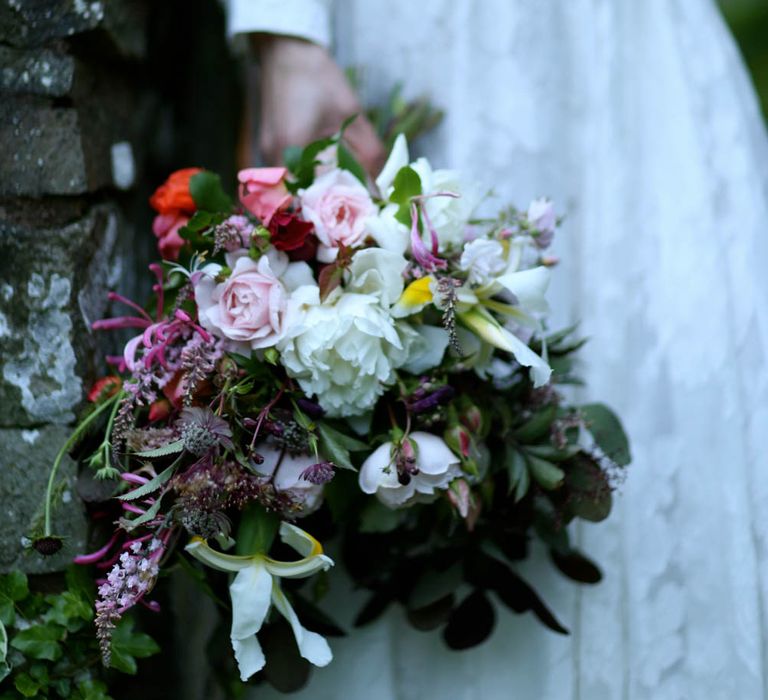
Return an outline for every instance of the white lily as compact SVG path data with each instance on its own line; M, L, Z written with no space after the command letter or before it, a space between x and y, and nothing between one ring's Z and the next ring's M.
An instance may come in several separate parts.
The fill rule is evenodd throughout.
M211 548L203 538L195 537L186 547L186 551L205 564L217 570L237 573L230 587L232 606L231 641L240 672L241 680L245 681L265 666L265 658L256 635L260 630L272 604L287 620L292 628L301 656L317 666L326 666L332 659L332 653L325 638L302 627L295 612L280 588L279 578L304 578L331 567L335 563L324 554L321 544L307 533L294 525L282 522L279 529L280 539L304 557L294 562L279 562L261 553L245 556L224 554Z

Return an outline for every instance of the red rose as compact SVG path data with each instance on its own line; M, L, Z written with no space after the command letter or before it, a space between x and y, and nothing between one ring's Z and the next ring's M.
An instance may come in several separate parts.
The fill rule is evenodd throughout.
M281 251L289 251L296 250L302 247L313 229L313 223L299 219L294 213L282 212L277 212L272 217L269 224L270 239L275 248Z

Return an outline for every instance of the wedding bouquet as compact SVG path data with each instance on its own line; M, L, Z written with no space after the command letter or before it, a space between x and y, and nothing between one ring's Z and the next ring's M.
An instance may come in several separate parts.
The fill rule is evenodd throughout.
M473 218L481 194L454 171L435 169L423 157L411 163L405 138L399 136L376 182L370 182L344 143L342 133L287 153L286 167L250 168L238 173L238 202L232 202L214 173L192 168L176 172L153 194L154 228L164 263L152 265L154 302L148 309L112 293L129 313L93 323L95 329L134 329L121 356L107 358L115 373L98 381L88 395L92 406L61 455L99 425L96 450L84 459L99 478L113 480L114 533L99 551L75 559L102 569L95 626L108 664L111 632L123 613L138 602L153 607L149 597L164 565L176 553L201 580L203 568L227 573L231 604L230 639L243 681L279 654L324 667L333 657L325 636L340 630L317 605L328 582L321 578L334 564L320 541L331 542L355 585L371 593L356 622L367 623L397 600L418 629L442 628L448 646L459 649L479 643L491 633L494 621L491 593L516 612L530 611L555 632L567 631L512 566L527 555L532 537L544 542L561 572L583 583L600 580L599 569L569 544L567 526L575 517L596 522L608 516L613 490L630 453L618 419L603 405L572 406L558 389L576 380L572 373L573 329L552 333L545 327L547 284L555 259L546 255L558 222L551 202L536 199L524 212L510 207L493 219ZM40 552L60 547L50 523L56 470L51 476L44 532L34 541ZM265 641L282 616L291 628L297 645Z

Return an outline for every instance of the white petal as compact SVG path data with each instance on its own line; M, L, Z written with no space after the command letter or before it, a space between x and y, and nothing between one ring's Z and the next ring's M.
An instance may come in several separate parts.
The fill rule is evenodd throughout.
M300 655L314 665L320 667L328 665L333 658L332 652L325 638L302 627L295 612L281 590L278 584L275 580L272 590L272 598L275 606L288 621L292 628L296 640Z
M369 248L356 252L348 269L346 286L348 291L372 295L378 298L383 306L388 307L395 303L402 293L404 286L403 273L408 263L402 255L382 248Z
M315 556L323 553L323 549L320 543L308 533L300 528L288 522L281 522L279 533L280 539L287 544L304 557Z
M238 572L229 588L232 605L232 619L231 638L241 640L256 634L261 628L270 606L270 596L272 585L272 578L265 566L261 561L256 560L253 565Z
M265 559L265 565L268 571L274 576L284 578L303 578L308 577L322 570L327 570L334 565L334 561L327 556L323 554L309 557L293 562L287 562L279 561L268 558Z
M398 134L388 158L382 170L375 181L378 188L383 197L388 197L388 191L400 169L408 164L409 157L407 140L403 134Z
M302 286L310 286L315 285L314 277L311 269L306 262L293 262L288 265L281 279L286 289L292 292Z
M422 325L414 329L418 336L410 346L408 361L401 367L412 374L420 374L440 364L449 343L449 335L445 329L426 325Z
M459 458L452 452L443 439L433 434L419 431L410 434L412 438L418 447L417 464L420 471L429 475L443 475L454 465L460 462Z
M225 554L212 549L205 540L199 537L194 537L185 548L188 553L203 563L210 567L221 571L234 572L244 569L253 565L254 561L254 556L241 556Z
M497 348L510 352L521 365L531 368L531 375L535 388L544 385L549 381L552 371L548 364L524 343L510 332L499 325L488 313L475 309L469 312L460 315L460 319L484 340Z
M508 273L498 277L496 281L515 296L519 302L521 307L527 310L539 312L546 312L548 307L545 296L550 279L550 273L547 268L540 266L535 268L513 273Z
M359 474L359 486L364 493L371 494L375 493L380 486L385 483L394 481L393 485L397 482L394 465L391 464L391 452L393 444L388 442L379 447L366 459L361 468ZM390 468L389 473L384 471L389 464Z
M263 652L256 636L254 636L239 640L233 639L231 641L235 657L237 661L240 673L240 677L243 682L247 681L251 676L261 670L265 664L265 658Z

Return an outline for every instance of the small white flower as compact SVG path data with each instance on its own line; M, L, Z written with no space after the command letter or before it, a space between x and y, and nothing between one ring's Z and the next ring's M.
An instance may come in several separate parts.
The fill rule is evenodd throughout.
M332 651L323 637L302 627L295 612L282 591L279 578L304 578L333 566L333 561L325 555L319 542L296 526L283 522L280 526L280 538L304 557L294 562L278 562L262 553L245 556L228 555L212 549L202 538L196 537L186 546L186 551L208 566L226 572L237 572L230 589L232 605L231 642L239 668L241 679L245 681L264 667L265 658L257 636L272 604L286 618L292 628L300 655L316 666L326 666L332 659Z
M405 479L399 478L397 459L402 456L394 443L388 442L380 446L366 459L359 473L359 484L362 491L369 494L375 494L380 501L391 508L406 506L419 501L428 501L434 498L436 490L445 490L452 480L462 474L459 459L441 438L427 432L415 432L410 434L409 439L415 448L412 455L414 471ZM411 448L406 440L400 450Z
M480 285L488 284L507 268L507 262L504 255L504 248L498 240L485 238L478 238L465 244L460 261L460 268L468 272L469 283Z

